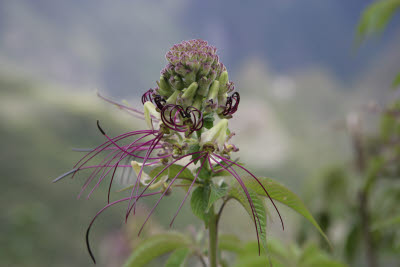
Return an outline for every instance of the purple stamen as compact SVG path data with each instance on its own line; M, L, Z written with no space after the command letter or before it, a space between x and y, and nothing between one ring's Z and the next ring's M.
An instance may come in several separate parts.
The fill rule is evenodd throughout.
M109 141L108 141L104 143L95 148L94 150L88 153L83 157L75 164L73 168L77 168L78 165L86 158L93 153L95 152L97 152L93 155L83 163L79 166L83 166L85 164L101 152L105 149L109 147L112 143ZM135 131L122 134L113 138L114 141L116 142L134 135L145 134L147 134L145 136L151 135L152 134L156 132L157 131L148 130L144 130L142 131Z
M121 202L126 201L131 199L132 198L128 197L113 202L108 204L99 211L96 214L90 223L86 232L86 243L88 251L88 252L94 263L96 263L96 261L90 247L89 238L89 234L92 226L97 217L108 208L112 206ZM150 193L143 196L143 197L150 196L162 193L161 191L158 192Z
M96 170L94 170L87 180L87 181L82 189L80 194L78 195L78 199L79 198L88 185L93 179L93 178L97 176L97 174L102 170L100 169ZM107 162L107 164L110 164L114 159L120 155L124 156L116 163L118 163L123 159L129 155L127 154L123 154L122 152L118 152L112 159ZM105 171L107 169L104 169L99 180L100 183L104 177L109 173L109 170L106 174ZM136 149L140 148L140 146L143 146L147 144L153 140L150 140L137 146ZM141 137L136 140L131 144L133 144L151 134L147 134L147 135ZM106 158L107 158L114 153L118 151L119 150L116 150L107 155L105 159L103 159L102 163L104 162ZM85 162L78 168L81 168L83 164L87 163ZM89 193L89 195L88 198L90 195Z
M142 103L143 104L147 102L148 101L152 102L153 104L153 100L154 90L152 89L150 89L143 94L141 99Z
M107 98L103 96L99 93L97 93L98 97L99 97L107 102L108 102L127 112L135 117L140 119L144 119L144 114L143 112L138 110L124 105L116 102ZM140 114L142 116L139 116ZM138 113L139 115L137 115Z
M161 111L161 119L164 124L169 128L175 131L182 132L188 132L188 136L192 133L201 129L203 125L203 115L201 111L194 107L190 106L185 109L182 106L173 104L167 104ZM190 119L190 125L185 123L185 119Z
M237 111L239 104L240 100L240 96L238 92L236 92L231 95L233 96L229 96L227 99L226 103L225 108L221 114L225 116L232 115ZM233 105L233 101L234 99L235 103Z
M163 133L160 133L154 140L150 146L150 147L153 146L153 148L150 148L147 152L145 157L143 161L143 164L141 168L137 177L136 183L132 190L131 195L132 198L136 188L136 193L135 198L137 197L140 184L139 180L140 182L141 175L143 171L144 165L148 159L154 148L159 142L163 136ZM130 208L131 200L128 205L126 217L126 221L127 221L130 210ZM136 204L135 206L136 200L134 204L133 205L134 209L134 213L135 215L135 210Z

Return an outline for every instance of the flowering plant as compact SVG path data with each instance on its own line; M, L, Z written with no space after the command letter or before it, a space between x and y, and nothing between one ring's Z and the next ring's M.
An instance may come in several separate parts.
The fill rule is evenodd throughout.
M240 96L229 79L226 67L220 62L215 48L202 40L189 40L173 46L166 55L169 64L161 71L161 75L156 87L145 92L142 97L143 111L138 110L115 102L100 95L100 97L126 111L145 120L147 126L146 130L132 131L111 138L97 121L98 128L107 141L90 151L78 161L72 170L54 180L56 182L70 174L74 175L81 170L88 169L93 170L84 183L81 194L93 181L97 181L88 196L104 181L109 180L108 188L107 205L96 214L89 226L86 237L89 254L95 260L89 245L89 231L96 218L106 209L120 202L128 202L125 217L126 221L131 213L135 214L136 205L141 198L159 194L159 199L150 211L141 228L139 234L162 199L171 193L172 187L182 187L186 193L171 221L171 226L189 195L193 213L203 221L209 233L208 250L199 258L208 257L209 266L217 266L221 258L218 252L218 223L227 200L235 199L247 210L254 224L260 254L262 246L266 250L266 208L262 198L267 197L271 202L284 228L283 220L273 200L278 201L290 207L305 217L325 236L316 222L298 197L282 185L270 179L256 176L240 163L235 156L239 149L232 141L234 134L229 128L229 120L238 111ZM120 168L131 168L135 171L137 178L127 189L131 192L127 197L111 202L110 195L116 171ZM137 249L126 266L137 266ZM195 251L187 248L179 259L183 261ZM92 160L100 155L104 155L99 164L89 164ZM186 240L177 238L182 244L189 247ZM170 250L163 249L163 253L175 250L177 246L172 246ZM130 160L130 164L123 164L126 160ZM152 256L159 255L153 251ZM166 238L166 244L171 238Z

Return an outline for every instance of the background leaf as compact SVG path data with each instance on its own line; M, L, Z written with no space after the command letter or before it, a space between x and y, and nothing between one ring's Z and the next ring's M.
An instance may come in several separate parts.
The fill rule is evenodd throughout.
M366 37L370 35L377 34L383 31L389 21L392 17L395 12L400 6L400 0L380 0L382 1L377 1L373 3L367 8L365 10L362 14L360 21L358 25L358 41L362 41Z
M182 248L175 250L169 257L165 265L165 267L183 267L188 255L189 255L189 249L187 248Z
M242 242L236 235L230 234L223 234L218 237L218 244L219 250L228 251L238 253L242 250L242 245L241 247Z
M141 242L134 250L134 251L125 264L124 267L140 267L145 265L154 259L162 255L180 248L188 247L189 241L187 237L182 234L178 233L165 233L163 234L155 235Z
M400 86L400 73L398 73L393 82L392 86L395 88L399 86Z

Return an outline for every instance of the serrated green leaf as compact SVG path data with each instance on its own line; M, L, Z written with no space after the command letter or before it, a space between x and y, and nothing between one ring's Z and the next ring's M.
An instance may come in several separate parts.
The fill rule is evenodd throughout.
M192 212L199 218L203 220L206 224L207 225L210 216L207 210L210 191L209 187L199 186L193 191L191 199L191 204Z
M266 235L266 208L264 202L264 200L259 198L256 193L250 189L248 189L251 200L254 206L255 212L257 214L255 222L256 223L260 241L265 251L267 250ZM245 209L254 222L253 213L249 201L243 189L239 186L232 186L229 191L228 195L233 198L237 200ZM257 218L258 215L258 220Z
M300 214L315 226L320 233L325 239L331 247L330 242L328 238L322 230L319 225L308 210L301 199L297 195L281 184L271 179L263 177L258 177L259 180L265 188L269 194L272 199L280 202L285 205L289 207ZM263 189L257 182L254 178L247 176L242 177L242 178L247 188L251 189L259 195L266 197L267 196Z
M225 235L220 235L218 238L218 246L219 250L226 251L228 251L238 253L242 251L242 242L236 235L228 234L223 234Z
M207 210L208 211L215 202L219 199L225 196L228 190L228 186L227 184L223 182L220 186L214 185L216 184L211 184L210 189L210 195L208 203Z
M161 173L159 177L162 177L166 175L169 175L169 178L173 178L181 171L184 166L176 164L172 164L171 166L166 169ZM194 177L192 173L189 169L185 168L178 177L179 178L187 178L194 179ZM161 171L162 171L165 166L158 166L150 171L149 175L152 179L153 178Z
M189 254L189 249L187 248L182 248L175 250L169 257L165 265L165 267L183 267L186 260Z
M154 259L162 255L180 248L188 247L189 241L187 237L179 233L165 233L163 234L155 235L143 241L135 248L133 252L124 265L124 267L140 267L145 265Z
M369 5L362 14L361 18L358 25L357 33L358 41L360 42L366 37L382 32L395 12L400 6L400 0L380 0L382 1L377 1Z

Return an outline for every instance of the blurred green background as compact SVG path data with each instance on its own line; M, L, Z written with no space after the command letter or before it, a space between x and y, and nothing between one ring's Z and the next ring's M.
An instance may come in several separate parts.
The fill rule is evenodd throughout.
M84 242L85 229L94 215L106 202L105 187L95 193L90 201L75 199L83 183L84 175L55 184L50 181L71 168L81 155L72 151L73 147L93 147L104 140L95 123L98 118L113 136L127 130L145 128L144 122L131 117L97 98L96 90L119 101L126 99L131 105L139 107L141 94L153 86L166 62L164 55L172 45L186 39L201 38L216 46L241 96L240 110L232 121L231 129L236 132L235 142L240 148L240 159L257 174L276 179L300 195L319 222L323 225L323 211L333 211L336 221L328 233L336 248L332 253L340 259L345 258L342 251L350 226L342 208L350 203L330 203L324 200L333 188L325 183L326 173L340 176L349 188L354 180L341 176L340 169L351 162L352 150L346 129L346 117L357 112L361 114L366 129L373 133L378 116L367 112L369 107L386 103L395 94L389 88L400 67L400 24L397 16L380 38L355 49L354 43L355 29L362 10L373 1L352 0L301 1L283 0L257 1L155 1L67 1L59 2L47 0L27 1L0 0L0 175L0 266L87 266L91 264ZM124 224L124 205L109 210L96 223L91 237L95 254L99 255L99 266L120 266L137 240L137 228L150 205L144 201L138 217L132 217L128 225ZM282 211L287 227L283 233L276 217L269 226L270 235L286 244L319 239L318 232L303 230L309 227L308 222L282 206ZM245 240L255 240L254 228L238 205L230 203L222 219L222 232L239 234ZM166 228L182 194L176 192L158 208L147 229L149 234ZM173 229L184 231L202 231L202 225L191 215L189 206L184 208ZM388 253L380 258L387 266L398 266L395 257ZM354 266L363 266L362 256L355 256Z

